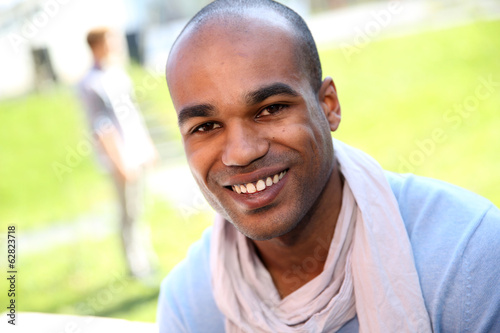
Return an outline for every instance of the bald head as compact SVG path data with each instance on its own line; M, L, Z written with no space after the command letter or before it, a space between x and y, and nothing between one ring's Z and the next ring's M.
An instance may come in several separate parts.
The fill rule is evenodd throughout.
M297 69L307 77L314 92L318 92L322 81L322 73L320 61L315 42L304 20L295 12L289 8L274 1L268 0L216 0L205 7L201 10L190 20L181 33L174 44L173 51L177 47L180 41L186 38L200 33L204 29L218 25L222 27L230 27L231 31L242 36L242 33L249 32L248 25L249 20L252 21L265 20L271 27L276 27L280 26L288 30L288 34L292 37L293 47L293 53L296 60ZM223 38L228 38L227 33ZM265 34L262 38L266 38Z
M329 180L334 164L333 151L330 130L336 130L340 121L340 108L332 78L321 79L321 70L315 45L303 20L291 10L271 1L218 0L209 5L190 21L177 40L170 53L166 71L168 86L177 117L187 159L193 175L205 197L212 207L250 239L269 239L283 235L297 226L310 212ZM280 175L284 178L289 179L259 194L250 191L251 196L240 196L235 186L259 181L263 176L267 183Z

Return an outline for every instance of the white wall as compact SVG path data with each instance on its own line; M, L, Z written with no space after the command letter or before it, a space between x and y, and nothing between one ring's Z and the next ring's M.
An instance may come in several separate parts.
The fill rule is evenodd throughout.
M126 16L125 7L122 0L47 0L39 1L41 9L25 17L16 18L15 24L0 33L0 93L0 97L15 96L26 92L32 89L34 78L34 69L30 51L31 47L48 46L54 69L60 80L69 84L75 83L85 72L91 64L91 56L85 41L85 37L88 30L97 26L108 26L122 32L124 31Z

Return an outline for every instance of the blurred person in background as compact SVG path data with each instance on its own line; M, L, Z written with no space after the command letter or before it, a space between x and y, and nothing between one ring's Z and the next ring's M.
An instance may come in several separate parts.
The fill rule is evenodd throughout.
M93 56L93 65L78 86L79 95L85 110L90 129L95 139L95 146L100 163L111 177L116 189L120 206L121 237L129 272L134 277L140 278L148 276L153 272L156 260L149 237L149 230L146 224L140 222L143 203L143 191L145 175L145 169L156 161L158 155L143 121L139 110L133 101L133 89L131 80L125 72L118 66L112 65L111 56L117 47L115 35L107 28L97 28L90 31L87 35L87 41Z

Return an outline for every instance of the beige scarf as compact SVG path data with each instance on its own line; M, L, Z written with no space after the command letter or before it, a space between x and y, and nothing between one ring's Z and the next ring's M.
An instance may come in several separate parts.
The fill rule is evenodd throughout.
M210 261L214 297L217 305L226 318L226 332L335 332L357 314L361 333L412 332L431 332L429 317L426 310L408 236L398 208L398 204L379 164L366 154L334 139L334 147L345 181L342 206L323 272L308 283L283 299L280 298L270 275L254 252L249 240L220 216L216 217L212 233Z

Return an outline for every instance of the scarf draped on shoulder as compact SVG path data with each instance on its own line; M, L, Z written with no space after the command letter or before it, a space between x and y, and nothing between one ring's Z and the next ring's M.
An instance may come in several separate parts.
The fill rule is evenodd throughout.
M293 293L281 299L268 272L255 253L248 239L236 230L233 225L217 215L212 232L210 259L213 292L217 306L226 318L226 332L335 332L357 315L361 333L412 332L431 332L430 320L424 302L410 242L394 195L380 165L368 155L339 141L334 139L334 148L341 172L345 178L342 205L331 244L325 246L328 252L323 272Z

